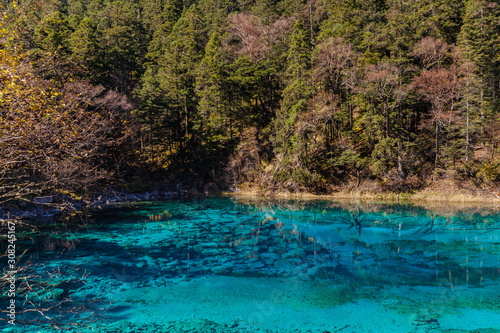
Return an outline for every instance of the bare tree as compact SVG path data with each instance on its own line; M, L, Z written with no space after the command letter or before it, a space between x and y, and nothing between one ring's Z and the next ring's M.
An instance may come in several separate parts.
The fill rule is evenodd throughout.
M349 87L349 75L352 74L349 70L353 67L359 57L359 53L354 50L352 44L344 42L342 38L328 38L317 46L314 55L314 78L325 82L326 90L331 90L333 93L340 94L342 89Z
M99 183L113 177L113 172L104 166L107 161L106 149L120 144L130 133L125 133L122 124L124 112L130 111L132 105L122 96L114 92L104 93L103 87L93 87L87 83L72 83L61 89L55 86L49 81L44 81L35 77L29 64L19 56L2 53L3 60L0 64L0 80L4 85L0 107L0 203L12 200L26 200L31 195L62 190L72 192L85 191Z
M391 122L394 117L393 113L397 111L406 97L406 92L402 84L402 73L401 69L394 65L386 62L381 62L376 65L367 65L365 75L362 81L362 85L359 87L360 91L370 103L374 109L374 111L383 117L384 121L383 129L385 138L391 137L391 128L393 128Z
M427 71L422 72L419 76L415 77L410 87L421 95L425 101L429 102L431 106L428 119L425 123L428 127L434 126L435 134L435 164L437 165L439 159L440 143L440 133L441 129L451 125L457 121L459 116L455 108L455 104L460 95L460 91L461 83L453 69L446 69L441 67L437 67Z
M270 50L274 44L280 41L283 42L291 29L291 21L288 19L280 19L269 25L264 25L260 19L255 15L244 13L238 13L229 16L229 30L233 39L239 42L237 49L233 51L240 55L248 55L253 62L258 62L264 58Z
M424 66L425 70L427 70L434 66L442 63L446 56L446 55L450 48L448 44L441 40L437 39L433 37L424 38L416 44L411 54L421 60Z

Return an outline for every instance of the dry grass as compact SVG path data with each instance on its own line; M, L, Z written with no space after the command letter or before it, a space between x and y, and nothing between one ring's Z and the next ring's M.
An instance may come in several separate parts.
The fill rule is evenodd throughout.
M480 203L500 204L500 192L490 189L464 188L458 184L444 183L440 183L435 183L422 190L417 191L413 193L396 193L388 191L377 191L372 188L368 189L338 189L327 194L320 195L307 192L292 193L286 192L282 192L269 194L254 187L246 186L238 192L226 193L222 195L253 197L295 198L306 199L356 200L361 201L409 202L430 203L453 203L472 204L476 205Z

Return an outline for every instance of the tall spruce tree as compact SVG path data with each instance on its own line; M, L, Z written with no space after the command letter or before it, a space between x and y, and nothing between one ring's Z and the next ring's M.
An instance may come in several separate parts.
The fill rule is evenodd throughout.
M56 11L41 23L35 33L34 39L37 47L34 58L34 64L38 72L46 78L54 79L60 82L63 81L67 73L71 71L68 59L70 55L69 40L72 30L68 23L66 16L60 12Z
M496 2L466 0L462 27L458 40L458 44L461 50L463 60L466 64L471 63L465 71L465 95L462 105L465 109L465 113L469 115L467 124L470 124L470 117L479 112L481 127L480 131L485 134L485 141L490 143L492 160L499 143L495 133L498 126L497 115L500 109L500 58L498 50L500 43L500 5ZM467 159L470 152L470 135L467 140ZM468 129L465 134L470 133Z
M300 116L306 112L308 108L308 100L311 96L310 77L310 70L311 66L310 62L311 50L310 35L299 19L294 26L290 42L290 46L287 59L287 68L284 74L285 87L283 91L283 96L280 107L276 114L276 118L274 124L274 130L273 145L278 158L279 167L284 170L277 175L277 179L282 179L292 176L295 171L297 178L303 178L305 159L307 152L307 139L308 134L307 129L300 128Z
M222 38L217 31L213 31L210 39L205 48L205 53L196 70L196 92L199 101L197 118L195 122L198 138L204 153L199 157L208 159L212 170L214 170L216 165L220 162L220 153L226 149L228 144L233 137L235 119L232 111L233 97L232 89L229 77L228 68L222 47Z

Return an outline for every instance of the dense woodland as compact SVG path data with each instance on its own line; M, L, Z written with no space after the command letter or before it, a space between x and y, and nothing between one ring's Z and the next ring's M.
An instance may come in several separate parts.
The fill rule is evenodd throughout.
M479 0L114 0L2 0L0 48L0 169L0 202L44 192L88 195L102 188L142 191L157 187L190 187L206 174L225 186L251 184L264 190L329 192L337 188L370 187L398 192L414 191L444 180L479 188L495 188L500 179L500 158L497 153L500 142L500 2Z

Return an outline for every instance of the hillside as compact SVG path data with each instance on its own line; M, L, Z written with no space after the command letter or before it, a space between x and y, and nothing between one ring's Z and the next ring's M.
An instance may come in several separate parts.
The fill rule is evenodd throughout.
M283 191L323 193L360 188L375 191L408 192L443 186L476 193L495 193L500 180L498 149L500 141L500 5L498 1L458 0L365 1L347 0L199 0L90 0L2 1L0 127L0 154L2 201L6 202L44 193L60 193L71 197L86 196L110 188L134 192L162 188L190 188L212 182L220 188L244 184L270 193Z

